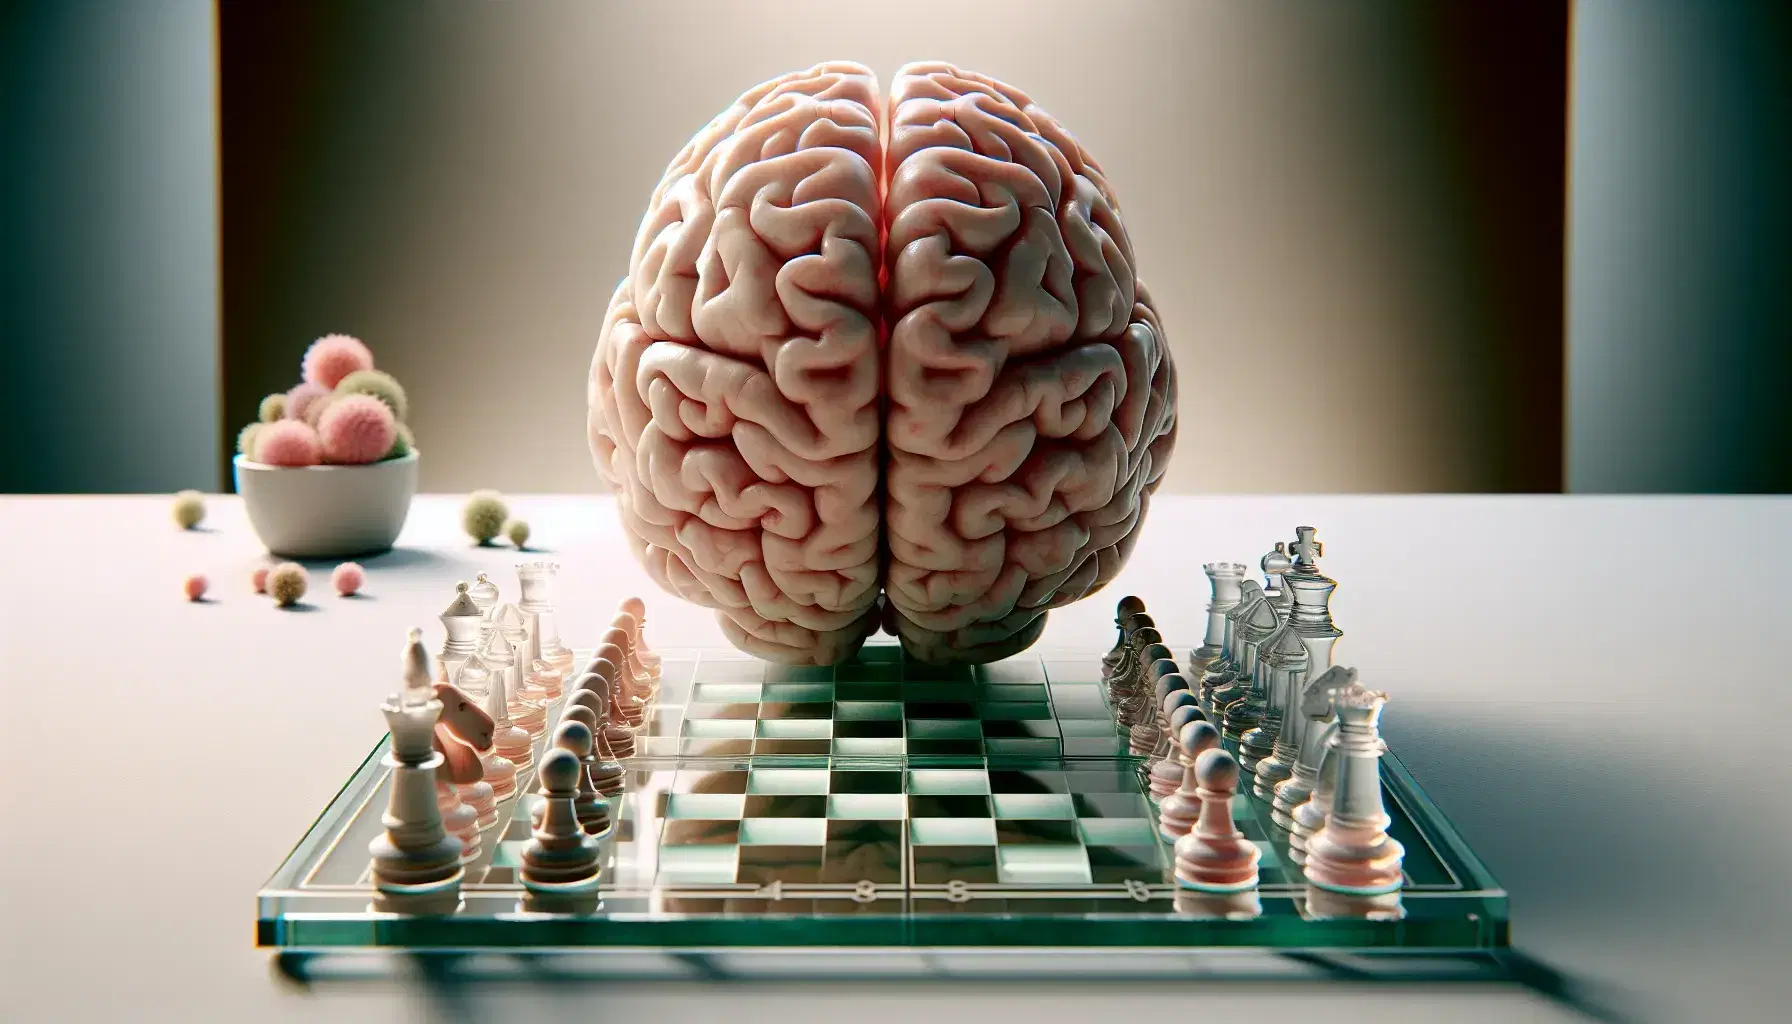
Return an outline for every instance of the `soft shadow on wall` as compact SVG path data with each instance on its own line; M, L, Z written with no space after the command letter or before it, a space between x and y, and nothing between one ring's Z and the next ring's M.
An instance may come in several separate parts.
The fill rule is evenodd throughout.
M331 330L360 334L413 393L426 490L592 491L597 485L584 443L584 378L608 295L623 272L643 207L666 162L695 131L750 84L825 59L859 59L885 77L910 59L945 59L1013 81L1058 117L1101 159L1118 193L1182 370L1184 439L1165 486L1174 491L1559 491L1563 474L1563 215L1568 17L1564 5L1110 3L1098 19L1074 2L911 2L894 21L869 7L822 2L221 5L225 444L264 394L290 385L305 342Z

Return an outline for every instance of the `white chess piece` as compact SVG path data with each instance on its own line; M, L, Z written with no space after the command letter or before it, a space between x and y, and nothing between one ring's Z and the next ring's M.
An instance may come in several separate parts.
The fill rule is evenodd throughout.
M494 677L508 669L513 659L513 653L509 642L494 620L488 620L491 627L477 653Z
M506 602L499 605L491 612L491 619L497 633L502 636L508 647L513 649L521 646L525 638L526 626L523 615L515 604Z
M1125 645L1111 670L1104 671L1102 682L1108 695L1110 705L1117 710L1120 705L1120 699L1138 666L1139 651L1142 646L1137 637L1139 631L1148 627L1155 629L1153 617L1142 609L1132 613L1123 620L1122 633L1125 639Z
M1148 772L1157 766L1164 757L1170 754L1173 744L1166 734L1167 712L1164 702L1173 688L1186 689L1187 683L1166 645L1157 645L1163 656L1150 660L1143 679L1147 684L1137 698L1143 706L1129 734L1129 747L1136 749L1143 748L1147 753L1146 768ZM1158 653L1157 647L1151 653Z
M623 660L618 664L624 671L631 693L638 697L643 705L650 703L656 687L654 681L639 663L634 651L633 636L638 629L638 624L630 613L618 612L613 619L611 628L604 636L601 642L615 644L623 653Z
M519 689L516 694L532 702L543 703L547 700L545 689L541 684L539 669L545 666L541 659L538 612L523 612L523 637L516 650Z
M484 615L470 596L468 583L459 582L456 597L439 617L446 631L446 638L438 659L441 666L440 681L450 682L454 679L460 664L477 651L480 641L480 624Z
M1292 832L1295 828L1294 812L1313 796L1319 773L1319 766L1331 733L1326 731L1326 723L1332 719L1334 694L1355 679L1355 670L1341 666L1333 666L1316 677L1305 680L1298 705L1294 708L1300 724L1298 751L1290 777L1276 785L1272 805L1272 820L1277 827ZM1312 834L1323 821L1322 812L1307 835Z
M522 851L518 873L525 890L523 910L583 913L595 908L601 876L601 855L598 841L584 832L575 810L582 767L579 758L570 751L556 746L545 753L538 768L541 802L537 810L531 838Z
M532 699L525 691L522 684L524 661L521 646L512 644L510 662L505 671L510 717L513 723L527 734L532 742L543 735L547 728L547 717L545 703Z
M1309 885L1347 895L1368 896L1392 892L1402 887L1403 846L1386 833L1389 820L1384 807L1379 769L1384 746L1378 734L1378 719L1387 697L1354 681L1335 695L1339 727L1330 743L1333 757L1338 759L1336 785L1331 808L1320 831L1307 840L1304 870Z
M531 611L525 614L529 640L524 652L524 662L526 666L525 685L532 699L546 704L563 695L564 672L555 661L549 659L542 646L544 623L543 613Z
M469 595L479 610L482 617L479 627L478 643L480 651L484 650L485 645L496 631L496 626L493 620L493 613L499 601L499 590L487 577L484 573L479 573L473 586L469 588Z
M588 772L597 762L594 752L594 732L590 726L574 718L564 718L556 729L553 741L555 747L569 751L579 758L581 766L575 810L580 825L588 835L598 839L608 834L612 825L609 802L599 794Z
M475 833L487 831L498 823L497 807L498 793L489 780L483 778L477 782L457 785L457 789L461 800L474 812ZM514 768L512 764L510 788L514 791ZM481 759L482 771L487 761L482 754Z
M1338 720L1334 718L1316 730L1322 750L1311 795L1303 802L1294 807L1290 815L1292 826L1289 839L1290 859L1298 866L1305 868L1309 841L1323 827L1333 802L1340 759L1331 748L1331 742L1338 729Z
M459 839L463 846L462 863L470 863L477 859L481 849L479 813L472 805L463 800L460 790L451 780L438 775L436 782L436 794L438 810L445 831Z
M518 727L510 718L511 703L508 691L508 669L492 670L484 709L494 722L494 752L512 763L518 772L528 769L533 763L532 740L526 731Z
M1202 679L1202 694L1208 717L1218 725L1223 725L1223 715L1230 705L1247 695L1249 684L1243 664L1243 642L1246 620L1264 600L1262 587L1253 580L1244 580L1239 585L1238 601L1226 612L1221 656L1209 666Z
M574 697L591 711L594 738L593 761L588 774L598 794L615 801L625 788L626 772L619 760L621 756L611 743L602 677L598 675L592 688L580 690ZM624 730L622 734L633 743L633 735Z
M1263 641L1274 632L1279 624L1274 607L1259 591L1238 627L1237 643L1239 648L1239 697L1227 704L1221 720L1223 734L1229 739L1241 741L1243 736L1260 723L1265 709L1266 700L1263 688L1268 679L1261 663Z
M1172 709L1169 717L1167 734L1171 739L1171 753L1169 758L1174 764L1177 772L1174 786L1159 797L1160 800L1181 786L1183 779L1183 770L1192 766L1192 760L1185 760L1179 738L1187 725L1194 721L1207 719L1196 704L1181 703Z
M480 799L471 800L481 817L481 829L489 828L497 822L495 804L515 795L518 766L497 750L497 717L492 714L501 698L493 695L492 674L479 655L474 653L458 670L454 684L464 692L479 699L481 708L493 719L493 743L479 752L482 769L482 782L490 786L494 804L489 817ZM484 796L476 791L470 794L463 790L463 798Z
M545 561L533 561L516 565L521 596L517 607L525 614L534 613L539 617L540 651L537 657L547 662L563 675L571 671L573 666L573 652L562 643L557 626L557 612L552 599L552 585L560 567L557 563Z
M1175 873L1179 886L1209 892L1233 892L1258 886L1261 851L1236 828L1231 807L1239 779L1239 767L1231 754L1222 749L1208 749L1197 757L1194 770L1198 785L1197 796L1201 805L1199 815L1191 831L1175 842Z
M1222 645L1227 612L1237 605L1240 595L1240 589L1246 569L1243 565L1236 563L1216 562L1203 565L1203 572L1208 577L1211 594L1207 610L1207 624L1202 645L1191 652L1188 664L1188 674L1191 680L1201 680L1208 668L1220 660L1223 654ZM1203 701L1203 711L1208 709Z
M620 627L611 626L600 640L593 665L595 671L600 662L607 662L612 667L607 676L611 681L610 705L613 721L631 728L638 728L645 722L650 684L634 675L625 652L626 634Z
M660 655L651 649L646 638L647 623L645 602L641 598L632 596L624 599L620 606L620 610L634 617L636 625L631 637L632 651L637 661L648 674L654 683L656 691L662 675L663 664Z
M1260 561L1260 567L1264 577L1264 590L1266 597L1280 612L1285 613L1292 599L1284 586L1284 576L1294 565L1287 553L1287 545L1283 542L1277 541L1270 552L1266 553Z
M1162 700L1160 718L1164 740L1164 757L1149 767L1149 789L1153 799L1161 801L1181 785L1185 768L1178 743L1181 727L1172 721L1179 711L1200 716L1196 698L1186 687L1186 680L1178 673L1159 681L1160 685L1167 681L1184 683L1180 688L1170 688Z
M420 630L412 629L404 655L404 694L391 696L380 708L387 721L391 740L385 763L390 772L388 805L382 820L385 829L369 843L375 892L372 912L410 914L447 914L459 909L463 843L444 829L435 791L436 771L446 760L434 748L434 729L443 707L433 696L427 654L422 647Z
M1259 726L1240 739L1241 765L1254 774L1254 795L1266 802L1273 799L1273 786L1291 775L1294 753L1283 739L1287 717L1299 718L1298 701L1300 685L1307 676L1307 653L1299 637L1287 622L1277 631L1259 663L1266 678L1264 685L1266 700L1265 711ZM1278 749L1286 753L1286 761L1278 755Z
M1182 780L1178 789L1164 798L1159 811L1159 832L1164 839L1173 843L1190 832L1198 818L1201 805L1198 781L1194 767L1201 754L1220 746L1220 732L1211 722L1201 719L1185 724L1178 735L1178 747L1185 765Z
M577 684L579 689L587 690L601 697L601 704L593 707L599 712L600 724L598 743L619 758L632 757L637 749L634 734L619 717L616 710L620 684L617 679L618 668L609 655L621 656L613 645L600 645L597 656L592 662L590 670Z

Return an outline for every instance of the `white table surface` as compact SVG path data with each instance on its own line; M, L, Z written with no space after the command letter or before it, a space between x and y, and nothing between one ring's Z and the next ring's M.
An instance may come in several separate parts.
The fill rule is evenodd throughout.
M678 983L575 988L476 987L451 994L401 981L299 985L278 978L253 942L254 894L378 737L377 700L394 688L405 628L435 625L456 581L483 570L513 591L514 550L474 548L456 533L457 497L419 497L397 551L371 560L365 598L350 602L328 594L327 565L315 570L307 610L283 613L248 591L249 570L265 559L236 500L213 497L203 529L182 533L155 498L0 498L0 533L11 543L0 588L0 676L6 691L4 842L0 851L0 1020L564 1020L576 1013L614 1020L994 1020L1293 1020L1318 1011L1335 1020L1585 1020L1522 986L1283 984ZM1783 557L1792 500L1763 498L1184 497L1159 499L1127 570L1108 593L1053 615L1044 644L1106 651L1114 599L1141 594L1178 649L1198 641L1206 590L1201 561L1255 559L1299 523L1318 526L1343 637L1336 656L1393 697L1385 718L1390 743L1511 893L1514 943L1629 1020L1785 1020L1791 991L1792 772L1784 739L1792 703L1792 588ZM707 613L655 592L625 550L606 498L513 497L545 554L561 563L562 633L588 645L621 596L646 595L652 641L663 647L722 643ZM212 601L187 604L179 584L192 571L212 578Z

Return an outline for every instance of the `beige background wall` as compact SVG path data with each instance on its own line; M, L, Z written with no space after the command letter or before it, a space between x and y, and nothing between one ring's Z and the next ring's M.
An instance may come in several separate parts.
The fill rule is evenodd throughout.
M1558 4L1502 6L1497 17L1395 4L1140 2L744 2L447 3L313 6L224 3L222 17L226 438L251 417L259 395L291 384L305 342L330 330L358 334L412 391L425 489L595 490L584 439L584 378L607 296L623 272L642 208L666 161L706 121L752 83L824 59L858 59L887 77L906 60L947 59L1021 86L1083 139L1109 171L1182 370L1184 434L1167 486L1180 491L1550 491L1561 487L1563 113L1567 8Z

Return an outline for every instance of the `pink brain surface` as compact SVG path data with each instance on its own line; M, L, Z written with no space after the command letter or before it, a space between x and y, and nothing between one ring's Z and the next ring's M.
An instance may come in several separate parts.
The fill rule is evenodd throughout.
M1123 566L1175 443L1175 372L1115 200L1097 164L1056 121L1014 87L940 63L912 64L899 71L886 98L869 68L832 62L769 81L746 93L680 151L655 190L598 342L589 383L590 445L642 565L667 591L713 609L732 644L771 661L830 665L849 658L879 626L897 635L911 656L930 662L989 662L1026 648L1040 636L1048 611L1099 591Z

